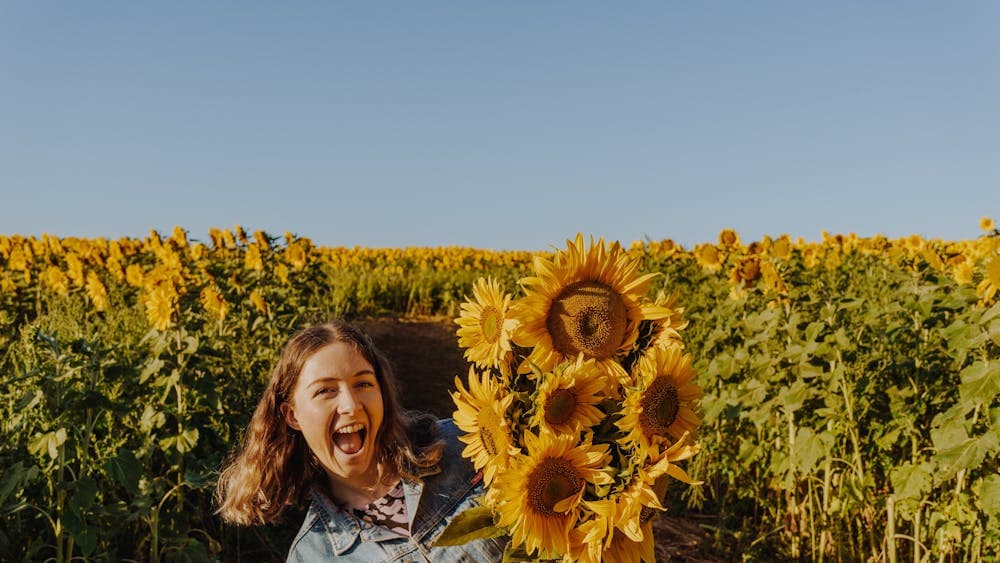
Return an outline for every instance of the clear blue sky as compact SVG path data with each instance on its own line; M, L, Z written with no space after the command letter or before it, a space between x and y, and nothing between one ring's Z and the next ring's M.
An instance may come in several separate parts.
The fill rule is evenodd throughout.
M714 240L722 227L736 228L745 240L785 233L816 241L822 232L975 238L982 215L1000 220L1000 1L854 1L458 2L239 2L35 1L0 2L0 233L95 237L141 236L181 225L202 240L211 226L297 232L323 245L406 246L458 245L500 249L546 249L581 231L618 240L673 238L685 245Z

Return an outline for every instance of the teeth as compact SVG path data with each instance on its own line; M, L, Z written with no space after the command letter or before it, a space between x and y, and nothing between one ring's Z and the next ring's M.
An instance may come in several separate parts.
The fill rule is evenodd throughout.
M344 434L348 433L357 432L364 429L364 425L359 423L355 423L357 424L352 424L341 428L334 431L339 434Z

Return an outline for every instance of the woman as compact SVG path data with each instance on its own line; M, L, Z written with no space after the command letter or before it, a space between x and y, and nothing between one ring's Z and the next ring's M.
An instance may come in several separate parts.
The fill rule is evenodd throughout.
M500 560L507 538L480 540L456 547L433 547L434 541L456 514L475 505L482 491L481 478L461 455L463 445L457 438L459 432L450 420L437 421L429 415L414 415L401 409L396 382L387 361L363 332L340 321L309 327L294 335L287 343L253 415L242 444L221 472L216 494L223 520L245 526L275 522L287 506L310 506L288 555L288 561L316 561L337 558L359 561L475 561Z

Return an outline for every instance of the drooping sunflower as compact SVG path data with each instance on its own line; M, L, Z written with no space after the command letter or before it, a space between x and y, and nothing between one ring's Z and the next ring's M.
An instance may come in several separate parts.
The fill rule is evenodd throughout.
M637 325L650 314L642 299L655 273L638 275L640 259L628 255L617 242L607 247L602 239L586 244L581 233L572 241L567 241L567 250L557 252L552 260L536 255L533 266L535 275L520 279L526 295L513 306L512 316L520 322L514 330L513 340L517 345L532 348L531 353L518 370L527 374L532 363L543 371L549 371L563 359L574 359L582 352L587 359L595 359L609 370L622 371L615 356L627 352L637 337Z
M604 498L597 500L584 502L590 517L575 526L570 532L570 544L568 553L564 554L564 561L578 563L602 563L604 549L609 545L614 529L616 510L616 503L613 499Z
M604 469L610 458L606 446L596 446L589 442L579 443L576 437L568 435L556 436L544 433L538 436L526 431L523 440L527 448L527 454L516 457L510 471L505 476L505 486L499 493L499 525L510 528L513 547L524 545L529 554L538 553L543 556L555 556L570 553L570 531L578 521L581 501L588 483L609 484L614 480Z
M217 288L211 286L207 286L200 292L200 301L206 311L219 320L224 320L228 313L229 306Z
M641 452L650 452L653 456L660 445L669 445L682 438L685 433L693 431L700 422L700 417L694 410L694 404L703 394L702 389L691 381L696 372L691 365L691 358L678 345L654 349L641 359L637 367L636 386L627 390L622 409L624 415L617 423L618 427L627 434L622 442L628 451L639 448Z
M508 364L507 359L511 351L510 335L517 321L507 317L512 297L502 291L499 281L492 278L479 278L473 285L473 301L467 301L461 305L461 314L455 321L460 327L456 332L459 339L459 346L466 349L464 357L481 368L498 367L505 371Z
M453 415L456 426L467 433L459 438L467 444L462 455L471 460L475 468L483 471L484 482L487 486L491 484L497 472L505 470L508 466L513 445L508 422L505 414L515 397L487 373L477 374L474 367L470 367L468 377L469 385L468 390L463 386L461 380L456 377L456 391L451 394L457 408Z
M994 296L1000 289L1000 255L995 255L986 262L985 269L986 276L977 287L976 292L986 304L991 302Z
M576 435L581 430L598 424L605 415L597 406L610 391L613 382L609 380L606 372L593 360L584 360L582 354L574 364L560 364L555 371L543 377L537 389L535 415L531 425L559 434L569 434Z
M683 470L674 463L688 459L697 453L701 447L686 443L689 435L685 434L681 439L660 454L659 458L645 467L638 468L625 490L613 498L614 509L612 518L614 529L606 538L606 544L601 557L601 561L616 562L655 561L655 540L652 530L652 524L657 514L665 509L661 501L665 493L669 481L668 476L693 485L701 484L693 479Z
M106 288L96 273L92 271L87 273L86 284L86 291L96 311L105 311L108 305L108 296Z

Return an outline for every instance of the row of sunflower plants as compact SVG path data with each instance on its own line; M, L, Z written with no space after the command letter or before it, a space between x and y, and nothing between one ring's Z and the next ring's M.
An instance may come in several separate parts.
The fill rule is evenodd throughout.
M825 235L819 244L783 237L743 245L732 230L690 252L668 240L636 242L628 252L644 256L644 271L659 273L652 289L676 293L689 323L684 340L699 372L695 382L703 388L701 453L690 462L689 473L705 485L671 491L673 511L695 510L716 515L706 550L734 550L751 557L926 559L933 556L972 560L997 548L998 316L992 302L1000 285L999 238L991 222L984 237L958 242ZM315 246L307 239L286 233L283 239L236 229L210 231L207 241L190 240L179 227L169 236L114 240L0 235L0 559L185 560L280 557L292 529L239 530L222 527L214 516L211 495L213 474L245 425L279 346L296 327L322 317L457 315L476 278L488 276L511 288L528 272L533 253L456 248L371 249Z
M323 248L287 233L283 241L259 231L249 236L240 228L211 231L206 242L191 240L181 228L165 238L153 231L148 238L115 240L9 236L0 237L0 481L0 560L203 560L224 557L279 558L294 529L246 530L223 528L212 512L213 475L246 423L280 346L292 331L310 321L333 316L446 314L454 309L476 271L493 270L503 276L516 275L511 259L521 254L450 248L412 250Z
M996 234L960 246L980 263L980 284L954 277L943 260L926 259L947 253L923 240L900 241L897 247L873 251L870 241L857 241L853 249L841 241L819 247L793 246L783 260L774 260L773 249L721 243L712 249L716 259L665 262L665 284L682 287L681 300L691 322L687 341L701 373L698 380L705 389L702 453L694 462L692 477L705 480L705 487L684 492L689 507L699 506L718 516L715 539L750 558L921 560L985 560L1000 550L1000 496L997 455L1000 450L1000 305L988 306L996 288ZM729 285L719 283L727 271Z

